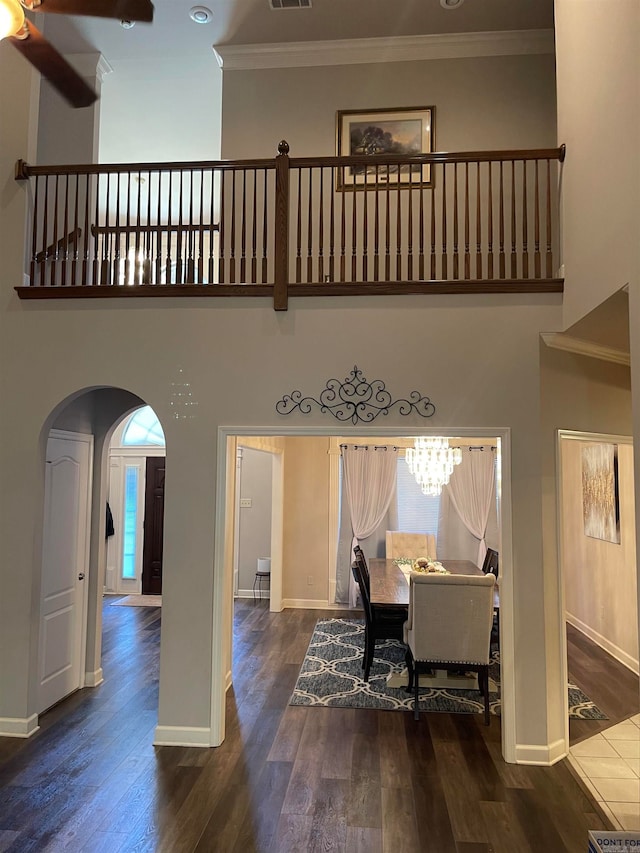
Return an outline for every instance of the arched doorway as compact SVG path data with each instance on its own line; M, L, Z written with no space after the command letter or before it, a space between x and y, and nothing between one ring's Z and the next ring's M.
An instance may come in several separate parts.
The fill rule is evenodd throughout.
M162 551L164 512L165 437L157 415L149 405L138 409L123 420L115 430L109 448L109 475L108 504L113 520L113 535L107 537L107 559L105 579L105 592L123 594L162 594Z

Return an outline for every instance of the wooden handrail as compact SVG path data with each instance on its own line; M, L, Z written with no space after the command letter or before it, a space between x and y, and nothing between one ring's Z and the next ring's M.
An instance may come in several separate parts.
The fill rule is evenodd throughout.
M34 166L21 159L16 165L16 181L33 180L33 231L30 240L30 288L17 288L21 298L123 295L172 294L219 296L269 294L276 310L287 310L289 296L420 293L561 292L562 280L557 278L559 230L555 164L564 162L566 147L429 153L404 156L393 154L313 157L289 157L289 145L283 140L275 158L173 162Z

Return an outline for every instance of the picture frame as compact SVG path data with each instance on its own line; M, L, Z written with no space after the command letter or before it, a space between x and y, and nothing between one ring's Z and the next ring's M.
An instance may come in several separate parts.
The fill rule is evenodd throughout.
M435 106L380 108L365 110L338 110L336 116L336 149L338 157L362 154L392 154L407 155L432 153L434 149L434 128ZM431 164L418 164L401 166L399 172L396 166L370 166L366 165L339 167L337 185L339 190L374 188L384 186L417 187L433 187Z
M582 449L582 483L584 530L586 536L620 545L620 518L618 468L618 448L617 444L599 443L586 445Z

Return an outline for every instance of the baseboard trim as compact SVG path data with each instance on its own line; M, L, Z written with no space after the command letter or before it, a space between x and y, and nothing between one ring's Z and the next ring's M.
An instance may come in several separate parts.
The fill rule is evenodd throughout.
M559 739L547 745L536 745L516 744L516 764L551 766L568 755L568 745L564 739Z
M282 608L314 609L323 610L350 610L351 608L347 605L343 604L331 603L325 600L287 599L282 599Z
M640 675L640 670L639 661L618 647L613 643L578 618L569 613L566 613L566 621L578 630L631 671L636 675Z
M211 747L211 732L210 728L167 726L162 726L158 725L155 730L155 734L153 744L156 746L178 746L208 748Z
M0 717L0 736L6 737L25 738L31 737L39 728L37 714L33 714L28 718L8 718Z
M85 672L85 687L95 687L99 685L104 682L103 672L102 668L100 668L93 672Z

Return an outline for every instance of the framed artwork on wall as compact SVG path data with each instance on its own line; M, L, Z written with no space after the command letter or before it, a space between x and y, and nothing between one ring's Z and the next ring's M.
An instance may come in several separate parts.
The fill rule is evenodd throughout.
M388 154L408 157L412 155L433 153L434 140L434 106L425 107L337 111L336 150L338 156L363 155L367 156ZM361 163L338 169L338 189L360 189L384 186L432 186L432 172L430 164L376 165Z
M618 476L618 448L616 444L589 444L582 448L582 483L584 530L586 536L618 544L620 543L620 518Z

